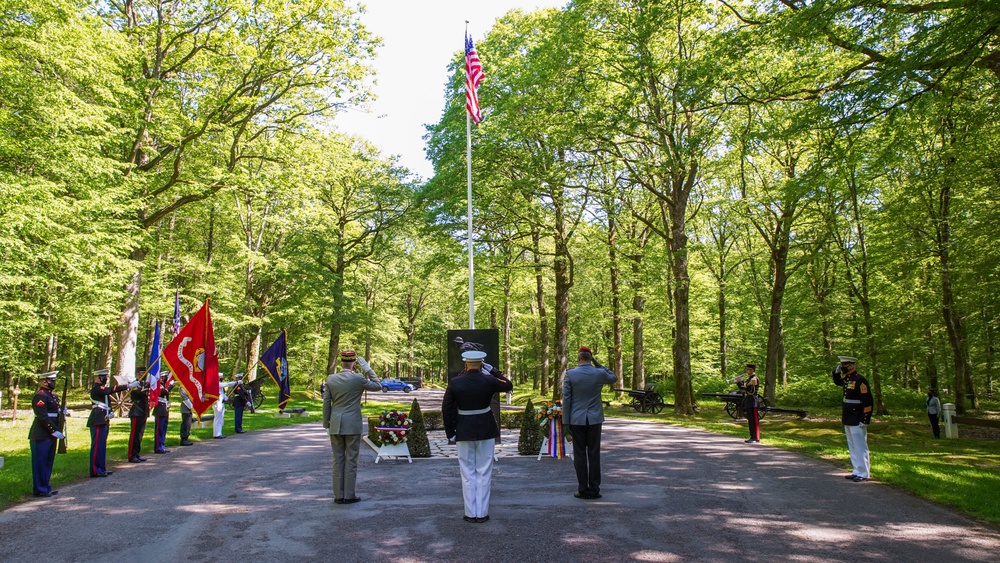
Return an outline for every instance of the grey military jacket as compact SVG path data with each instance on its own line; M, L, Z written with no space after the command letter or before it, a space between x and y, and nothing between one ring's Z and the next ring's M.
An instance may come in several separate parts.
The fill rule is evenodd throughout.
M363 433L361 406L360 402L362 394L365 390L376 391L381 390L381 384L378 378L372 373L367 377L349 370L342 370L327 377L323 400L323 425L330 435L357 435Z
M614 373L606 367L597 367L590 364L581 364L575 368L568 370L564 381L562 394L563 416L563 424L581 425L592 424L600 424L604 423L603 403L601 399L602 386L615 383L617 379Z

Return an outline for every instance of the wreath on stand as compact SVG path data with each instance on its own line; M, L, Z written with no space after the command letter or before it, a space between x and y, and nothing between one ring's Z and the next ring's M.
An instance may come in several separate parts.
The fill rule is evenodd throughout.
M405 443L410 430L411 422L406 412L395 410L390 411L384 411L380 414L379 421L378 438L381 444L392 445Z

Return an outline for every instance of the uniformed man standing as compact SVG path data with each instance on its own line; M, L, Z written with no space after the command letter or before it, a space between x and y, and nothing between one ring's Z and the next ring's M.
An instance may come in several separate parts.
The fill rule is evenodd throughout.
M490 405L497 393L512 390L512 382L498 372L488 375L482 372L486 352L470 350L462 353L466 371L449 381L442 403L442 413L447 437L457 442L459 465L461 471L465 521L481 523L488 520L492 470L496 440L499 430Z
M154 454L161 454L169 453L170 450L166 449L165 442L169 419L170 394L176 382L171 380L168 386L166 382L169 378L169 373L165 372L160 375L159 385L161 386L160 393L157 400L157 404L153 407L154 425Z
M132 403L129 413L131 424L128 448L128 462L133 463L145 462L146 458L140 457L141 445L149 413L149 387L144 381L130 391L130 399ZM137 376L137 380L142 376L141 371Z
M37 497L48 497L58 493L51 488L50 480L57 448L57 441L66 437L58 428L57 423L61 406L55 392L58 370L38 375L40 387L33 397L32 402L34 417L29 434L33 481L33 495Z
M238 374L236 383L229 395L229 401L234 409L234 419L235 433L240 434L245 433L242 426L243 416L245 408L250 400L249 392L242 380L243 374Z
M87 422L91 436L91 447L89 464L91 477L106 477L114 473L106 470L106 457L107 441L110 427L109 422L114 415L110 405L109 396L139 386L139 381L134 381L126 385L108 386L109 369L105 369L95 370L90 396L92 400L92 409Z
M182 418L180 426L180 446L190 446L194 443L189 440L193 416L193 405L191 400L182 386L180 390L181 405L180 409Z
M335 504L351 504L362 500L355 493L358 459L363 425L360 401L364 390L377 391L381 389L380 380L364 358L359 356L352 350L345 350L340 353L342 371L328 375L323 402L323 426L328 432L331 442L333 457L333 465L332 472ZM353 371L356 364L366 374L363 376Z
M573 495L577 498L595 500L601 498L600 488L602 477L601 473L600 452L603 423L605 419L603 410L602 391L604 386L614 384L617 380L615 374L595 360L591 348L581 347L578 351L578 366L568 370L564 379L562 390L562 422L572 435L573 459L578 481L578 491Z
M749 439L745 440L746 443L760 443L759 413L758 409L759 405L758 389L759 385L759 379L755 372L756 364L746 364L746 370L742 386L744 395L743 402L743 411L748 421L749 433Z
M870 463L867 439L867 426L870 422L874 403L867 380L856 372L856 357L839 356L840 364L834 369L832 376L834 384L843 387L842 421L844 428L853 470L851 474L844 477L855 482L867 481L870 476Z
M235 382L229 382L223 383L224 374L219 372L220 386L220 391L218 399L213 404L214 417L213 420L213 438L218 439L226 438L223 434L225 407L228 398L225 390L235 385Z

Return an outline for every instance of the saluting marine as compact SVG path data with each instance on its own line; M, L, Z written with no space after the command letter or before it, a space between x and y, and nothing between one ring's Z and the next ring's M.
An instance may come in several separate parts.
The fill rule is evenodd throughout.
M449 381L442 403L442 414L447 437L456 441L462 482L465 521L481 523L489 519L489 507L494 449L499 429L490 405L497 393L512 390L512 383L495 369L489 376L483 371L486 352L471 350L462 352L466 370Z
M240 434L245 433L242 426L243 416L245 407L250 401L249 391L244 384L242 379L244 374L237 374L237 381L229 395L229 401L232 405L234 409L234 419L235 433Z
M61 406L58 398L54 392L58 370L38 375L40 387L33 397L32 402L34 417L29 433L30 450L32 463L33 495L37 497L48 497L58 493L51 488L50 482L57 446L57 441L66 437L58 428L57 423Z
M856 370L856 357L839 356L840 364L834 369L832 376L834 384L843 387L842 419L853 469L851 474L844 477L857 482L868 480L870 476L870 467L869 450L867 442L867 426L870 422L874 403L868 382Z
M140 384L136 381L126 385L107 387L109 372L108 368L94 371L93 385L90 392L92 403L92 409L87 422L91 436L91 448L89 464L91 477L106 477L114 473L106 470L106 454L110 420L114 415L110 405L109 396L133 388Z

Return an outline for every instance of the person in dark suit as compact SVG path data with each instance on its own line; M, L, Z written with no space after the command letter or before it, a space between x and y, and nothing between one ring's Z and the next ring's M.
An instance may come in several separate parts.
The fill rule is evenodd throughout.
M92 403L92 409L87 422L91 436L90 477L106 477L114 473L106 470L106 454L110 420L114 415L110 405L109 396L139 385L137 381L131 383L127 385L107 386L110 369L101 369L94 372L93 385L90 392Z
M49 497L59 492L51 488L50 480L57 448L57 441L66 437L59 429L57 421L61 407L59 398L55 394L57 370L38 375L39 389L31 399L34 418L29 431L29 441L31 456L33 483L33 495L37 497Z
M462 353L466 370L449 381L442 403L442 413L447 438L457 441L459 465L461 471L465 521L482 523L488 520L492 470L496 437L500 430L489 406L497 393L512 390L512 382L497 371L490 375L482 373L486 352L470 350Z
M365 390L377 391L381 389L381 382L365 359L352 350L345 350L340 353L342 371L328 375L323 402L323 427L327 430L330 437L333 455L333 465L332 472L335 504L352 504L362 500L356 494L355 488L363 422L360 401ZM353 372L356 364L366 375Z
M852 466L852 473L844 477L858 483L870 479L870 458L867 440L867 427L871 420L874 402L868 381L856 371L856 357L839 356L840 364L833 370L832 377L834 384L843 387L842 418Z
M149 413L149 386L144 382L130 391L130 399L132 403L129 413L131 423L128 450L128 462L134 463L146 462L146 458L140 457L141 445ZM137 380L142 377L144 373L137 373Z
M604 421L603 406L601 395L603 387L617 381L615 374L609 369L601 365L594 359L592 351L586 347L581 347L578 352L578 366L567 371L562 390L563 424L568 426L573 440L573 459L578 481L578 490L573 496L583 499L601 499L600 486L601 482L600 449L602 426Z

